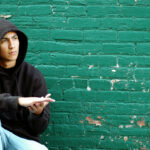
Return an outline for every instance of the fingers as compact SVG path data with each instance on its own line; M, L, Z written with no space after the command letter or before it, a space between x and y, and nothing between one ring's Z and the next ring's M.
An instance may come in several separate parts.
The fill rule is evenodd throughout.
M47 98L48 98L52 95L50 94L48 94L44 97Z

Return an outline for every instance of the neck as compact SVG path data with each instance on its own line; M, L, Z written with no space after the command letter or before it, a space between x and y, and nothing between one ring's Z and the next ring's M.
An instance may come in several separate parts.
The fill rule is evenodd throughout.
M11 62L13 61L9 62L0 62L0 66L7 69L12 68L16 65L16 61Z

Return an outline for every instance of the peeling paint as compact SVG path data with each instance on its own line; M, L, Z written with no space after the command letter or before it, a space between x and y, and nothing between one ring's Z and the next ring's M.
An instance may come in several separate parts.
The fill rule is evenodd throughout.
M90 117L86 117L86 121L87 120L89 124L95 124L97 126L101 126L101 122L98 120L94 120Z
M97 119L101 119L102 117L101 116L97 116Z
M124 138L125 143L128 139L128 137L126 135Z
M141 121L137 121L137 125L141 127L145 126L146 125L145 122L144 117Z
M112 83L111 90L113 90L114 86L113 88L114 84L115 83L121 81L117 79L113 80L111 80L111 85Z
M0 15L1 18L6 18L4 19L10 18L13 16L11 15Z
M145 148L140 148L140 150L150 150L148 148L144 147Z

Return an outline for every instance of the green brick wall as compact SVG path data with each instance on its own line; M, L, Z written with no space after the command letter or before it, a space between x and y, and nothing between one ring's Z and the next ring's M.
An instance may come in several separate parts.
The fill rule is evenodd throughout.
M51 120L48 128L42 136L42 142L48 146L50 150L143 150L149 150L150 148L150 53L150 0L0 0L0 17L4 17L13 22L29 36L29 48L26 60L31 63L41 71L46 79L49 91L56 100L51 106Z

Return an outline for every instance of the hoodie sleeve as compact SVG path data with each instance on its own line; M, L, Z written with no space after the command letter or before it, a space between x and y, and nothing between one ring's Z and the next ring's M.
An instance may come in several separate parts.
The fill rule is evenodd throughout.
M2 93L4 94L0 94L0 113L2 111L6 111L10 109L18 109L18 96L11 96L11 95L7 93Z
M36 115L33 113L29 111L28 120L28 124L31 131L35 134L41 134L47 127L49 123L49 115L50 117L49 110L49 103L44 109L42 113L40 115ZM45 81L43 77L39 71L39 76L36 80L34 84L33 95L31 96L40 97L45 96L47 93L47 89Z

